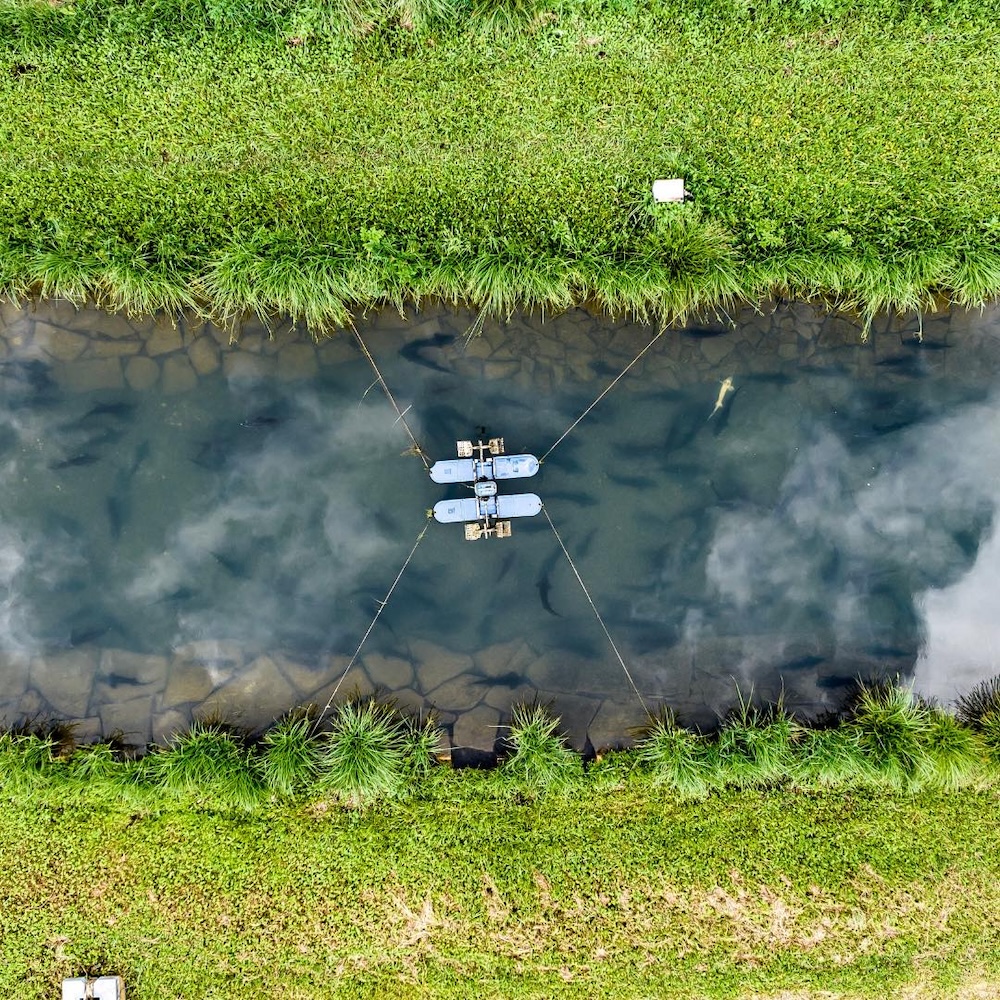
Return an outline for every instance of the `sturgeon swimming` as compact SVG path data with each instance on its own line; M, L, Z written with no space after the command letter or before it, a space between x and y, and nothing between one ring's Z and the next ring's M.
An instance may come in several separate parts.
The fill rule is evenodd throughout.
M712 411L707 419L710 419L723 408L724 401L728 393L734 390L732 377L727 377L721 384L719 392Z

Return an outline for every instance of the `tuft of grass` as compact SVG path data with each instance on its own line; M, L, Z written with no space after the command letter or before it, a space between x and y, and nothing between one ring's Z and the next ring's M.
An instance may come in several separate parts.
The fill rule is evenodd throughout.
M449 755L445 753L446 739L444 731L439 727L433 714L427 714L405 719L403 725L403 748L406 773L410 784L416 784L430 775L443 759L449 759Z
M933 770L933 764L928 750L927 739L930 729L930 712L911 690L898 683L861 684L847 728L856 737L873 780L897 790L919 788Z
M982 741L976 732L963 724L952 714L938 707L931 707L928 712L928 722L926 732L923 737L928 759L924 765L924 783L936 788L951 790L968 786L982 775L984 757Z
M54 752L57 743L51 736L29 732L25 733L0 733L0 788L13 793L23 793L36 790L48 784L55 773L58 765Z
M181 798L191 798L209 806L231 807L249 811L259 802L261 787L252 770L249 752L233 734L217 724L195 722L188 732L176 736L168 748L155 751L147 756L134 777L140 780L145 779L172 795Z
M319 789L335 793L346 805L357 808L379 799L400 797L405 791L406 757L405 731L401 721L391 708L371 698L361 701L347 701L334 709L329 730L325 735L317 785Z
M103 742L92 745L78 748L69 761L69 773L78 782L84 785L105 782L122 774L123 770L121 752L112 742Z
M956 716L962 723L974 729L982 728L987 717L1000 714L1000 674L998 676L982 681L955 701Z
M718 733L715 749L717 775L719 783L743 788L763 787L775 784L787 778L792 770L792 744L800 728L785 711L780 702L772 708L763 710L753 706L741 696L739 706L728 715Z
M870 769L857 732L844 726L827 729L806 729L802 734L793 760L792 775L794 783L800 787L814 787L829 788L857 783L869 777Z
M980 720L979 731L983 745L991 762L995 764L1000 764L1000 711L986 713Z
M670 787L681 799L704 799L714 785L714 775L709 747L705 738L679 725L673 712L668 709L661 709L640 732L635 749L635 759L639 766L650 775L654 785Z
M265 786L276 794L290 798L301 795L311 787L318 772L322 751L318 739L312 734L310 720L305 713L287 715L265 733L261 741L263 750L259 762L259 770Z
M512 752L502 762L497 772L500 781L509 781L522 788L534 792L564 789L583 774L582 760L579 755L573 752L559 733L559 719L544 706L533 704L513 706L509 735L505 740Z

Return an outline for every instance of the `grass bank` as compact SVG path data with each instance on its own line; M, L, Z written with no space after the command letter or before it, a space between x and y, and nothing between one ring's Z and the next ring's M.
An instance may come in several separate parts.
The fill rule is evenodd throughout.
M168 807L153 811L118 804L26 803L5 793L0 811L0 993L26 1000L56 996L59 979L82 970L122 973L137 1000L177 998L454 997L719 997L965 998L995 996L1000 980L1000 859L1000 812L995 791L907 795L870 791L726 793L685 805L641 782L589 788L532 799L496 799L483 772L461 772L418 800L351 813L323 802L307 808L275 805L249 816Z
M652 719L633 752L613 753L584 766L558 736L558 723L536 705L514 710L507 755L496 771L454 770L436 764L437 731L370 700L340 704L321 728L302 716L291 716L252 744L218 725L203 725L135 761L106 746L74 748L65 731L0 736L0 992L30 1000L51 995L62 975L121 972L139 998L288 996L467 997L530 997L597 995L613 997L880 997L991 996L1000 984L1000 814L996 779L1000 745L1000 680L982 685L959 702L956 716L922 703L899 686L861 688L837 725L807 729L779 710L740 705L711 738L682 729L668 713Z
M823 297L871 309L927 307L937 292L974 306L1000 293L1000 149L994 136L1000 105L1000 4L872 0L862 3L693 0L404 4L376 1L338 4L87 0L62 4L7 0L0 7L0 290L98 299L111 307L141 310L198 303L225 315L249 310L289 312L318 325L347 321L351 308L437 296L502 314L518 307L556 310L586 298L613 311L660 317L773 293ZM655 206L648 190L653 177L683 175L694 200L682 206Z

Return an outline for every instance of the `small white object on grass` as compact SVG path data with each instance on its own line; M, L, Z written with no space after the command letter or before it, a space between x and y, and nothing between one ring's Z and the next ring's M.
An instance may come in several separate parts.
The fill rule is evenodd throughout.
M653 181L652 190L654 201L659 202L682 202L688 192L685 191L683 178L672 178L668 179L657 179Z
M85 977L77 977L64 979L62 983L62 1000L124 1000L124 985L120 976L102 976L95 979L89 979Z

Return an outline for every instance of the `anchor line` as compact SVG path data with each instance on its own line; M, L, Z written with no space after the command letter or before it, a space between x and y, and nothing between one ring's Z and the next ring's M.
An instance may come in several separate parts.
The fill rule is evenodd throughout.
M593 600L580 574L550 516L544 503L541 508L549 524L594 613L625 674L633 691L646 712L649 713L649 707L639 690L623 658Z
M363 647L415 553L420 543L428 530L431 515L429 511L427 521L418 535L407 557L382 601L378 602L376 613L353 655L338 680L323 710L313 723L313 733L317 730L319 725L329 710L340 688L357 659Z
M598 404L615 386L667 330L665 325L640 352L632 360L563 433L542 457L539 461L540 466L552 452Z
M412 443L414 453L420 458L424 465L426 471L430 472L430 463L426 454L417 441L411 429L405 419L405 414L411 407L401 411L377 365L373 357L364 342L358 330L354 329L354 333L363 352L375 373L377 380L397 414L397 422L402 424Z

